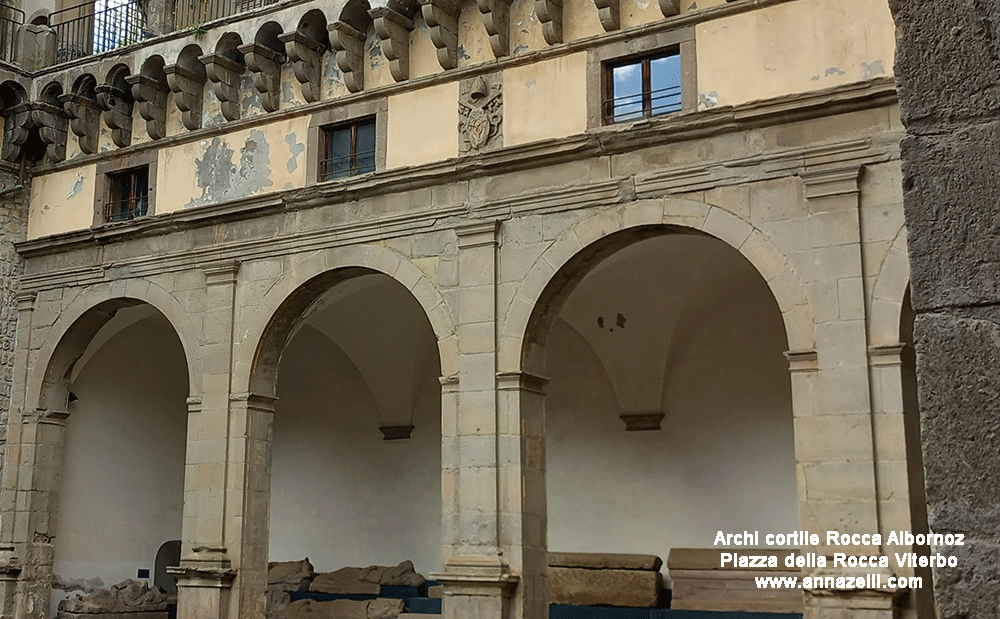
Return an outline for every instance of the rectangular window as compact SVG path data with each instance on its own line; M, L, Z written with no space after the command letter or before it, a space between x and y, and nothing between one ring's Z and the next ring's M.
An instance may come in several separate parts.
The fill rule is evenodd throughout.
M613 123L637 120L680 111L682 107L681 86L681 61L679 53L676 49L670 52L606 64L605 99L601 110L606 123Z
M105 209L105 222L113 222L130 220L147 214L149 203L149 173L147 165L125 171L108 174L109 188L109 196Z
M324 181L374 172L376 155L375 134L375 118L366 118L355 122L324 128L325 143L322 157L319 166L319 180Z

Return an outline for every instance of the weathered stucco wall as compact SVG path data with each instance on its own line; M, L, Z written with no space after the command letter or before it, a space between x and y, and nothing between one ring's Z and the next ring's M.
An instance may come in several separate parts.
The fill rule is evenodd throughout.
M459 120L458 105L459 83L449 83L388 97L388 118L387 143L392 146L387 149L386 168L390 169L433 162L457 156L459 147L458 124ZM455 105L441 104L454 101Z
M34 177L31 189L31 206L28 219L27 238L31 239L73 230L89 228L93 223L94 217L96 164L91 164L77 168Z
M894 51L894 33L891 16L885 3L868 0L800 0L699 24L696 30L699 109L736 104L788 94L817 90L892 74Z
M579 53L514 68L504 71L504 103L505 109L503 142L506 147L551 138L558 138L581 133L587 129L587 112L586 53Z
M957 558L956 566L933 569L938 616L942 619L987 618L996 614L996 601L1000 596L1000 421L1000 299L1000 195L996 181L1000 167L997 130L1000 111L1000 8L993 2L890 0L898 30L896 69L903 120L908 133L902 144L904 203L911 268L923 454L930 528L936 533L965 533L965 545L935 548L936 552Z
M300 117L247 130L160 150L158 155L155 213L162 214L186 208L218 203L259 194L304 186L306 178L306 145L309 119Z

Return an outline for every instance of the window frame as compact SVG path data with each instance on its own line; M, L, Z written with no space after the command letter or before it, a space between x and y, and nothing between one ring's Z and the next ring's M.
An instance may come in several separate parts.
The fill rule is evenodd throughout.
M156 211L156 186L158 149L151 150L115 158L97 163L94 210L92 227L98 227L106 225L119 225L154 215ZM107 220L107 210L113 198L114 176L127 173L145 167L147 177L146 210L144 214L125 219L111 221Z
M351 103L316 113L310 119L307 149L307 184L351 181L384 171L386 166L387 128L387 100L382 98L377 100ZM352 124L358 124L373 118L375 128L375 165L374 172L343 176L326 180L321 176L322 168L322 160L326 157L327 147L327 131Z
M588 50L587 87L588 129L625 125L629 123L646 122L669 117L674 114L694 111L697 107L697 72L695 38L695 30L693 25L672 30L656 33L637 38L610 43ZM652 59L679 53L681 69L681 111L614 122L612 118L604 119L604 102L609 100L612 93L611 82L611 68L646 59Z
M104 209L104 222L109 223L115 223L132 220L147 215L149 210L149 176L148 165L143 165L113 172L107 174L108 188L108 198L105 202ZM129 202L128 216L121 218L112 219L112 209L116 203ZM121 183L126 183L131 187L130 196L122 197L116 195ZM140 196L136 190L139 183L135 182L140 178L140 172L145 181L146 189L144 195ZM141 213L137 212L137 206L141 199L145 201L145 210Z
M674 46L665 50L630 58L613 60L604 63L604 78L601 114L604 123L610 125L649 119L683 111L683 99L680 109L654 113L652 82L652 69L651 65L653 61L676 56L681 57L679 46ZM618 68L637 64L640 66L641 93L642 105L641 116L619 120L615 120L614 107L614 70ZM683 94L683 74L678 85ZM610 110L611 114L606 113Z
M376 171L377 165L375 161L377 149L377 142L376 117L368 116L341 123L329 125L322 127L323 142L322 151L324 157L319 160L318 175L318 182L325 182L369 174ZM327 164L333 160L331 143L334 132L350 129L349 153L338 158L348 157L350 161L346 173L331 177ZM369 153L359 153L358 148L358 139L359 127L371 125L374 133L375 150L371 151L372 159L372 169L363 171L358 162L360 155Z

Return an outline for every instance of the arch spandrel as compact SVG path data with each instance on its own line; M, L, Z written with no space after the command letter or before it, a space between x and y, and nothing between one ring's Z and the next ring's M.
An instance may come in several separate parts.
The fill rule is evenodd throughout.
M612 251L641 239L664 234L705 234L719 239L738 250L758 271L766 281L781 311L790 351L815 349L815 336L813 312L803 284L787 258L764 233L745 220L721 208L693 200L664 198L641 201L600 211L566 230L536 259L523 278L503 316L498 365L501 372L541 371L543 360L538 356L543 353L536 344L543 339L544 316L568 294L572 287L563 285L578 278ZM564 291L545 295L550 284Z
M44 339L35 352L36 361L28 377L26 410L42 409L52 412L62 412L66 405L63 389L69 371L86 349L93 337L113 316L118 309L145 303L154 308L168 320L182 345L187 363L189 392L195 397L201 391L201 369L200 336L190 318L188 309L183 307L172 295L159 285L145 280L126 280L99 284L89 287L70 302L47 331Z
M239 325L232 380L233 392L273 396L276 383L278 361L297 320L319 295L342 281L364 274L379 273L391 277L411 292L424 311L437 340L442 376L450 376L458 372L458 352L452 311L430 279L416 266L400 254L384 247L373 245L359 245L318 251L294 263L265 293L245 325Z

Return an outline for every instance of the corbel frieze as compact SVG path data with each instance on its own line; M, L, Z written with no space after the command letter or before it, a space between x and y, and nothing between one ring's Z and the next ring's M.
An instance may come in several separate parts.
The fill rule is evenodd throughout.
M68 115L61 107L42 101L37 101L31 104L30 124L38 128L40 138L46 146L44 158L49 163L57 163L63 161L66 156L66 148L68 124Z
M431 39L437 50L437 56L439 63L445 70L457 68L458 24L460 5L453 0L420 0L422 15L430 30Z
M164 70L170 90L174 93L175 104L182 113L182 121L187 130L194 130L201 127L202 117L203 91L206 80L205 66L198 62L195 67L189 67L179 63L165 66Z
M285 59L285 55L281 52L256 42L252 42L238 47L237 49L244 54L246 66L251 72L254 86L260 96L262 107L269 112L275 111L279 108L280 94L280 68Z
M166 114L168 86L159 80L141 73L127 76L126 80L131 86L131 93L136 103L140 115L146 122L146 131L151 139L161 139L166 136Z
M104 122L111 131L112 142L119 147L127 147L131 141L132 117L133 103L130 93L113 84L103 84L96 87L98 101L104 111L102 115Z
M563 34L562 29L562 0L535 0L535 8L536 14L543 27L543 35L546 42L551 45L562 43Z
M350 92L361 92L364 88L364 72L365 60L364 51L366 37L364 33L344 21L335 21L329 25L331 44L335 52L336 63L343 76L345 84Z
M380 7L370 10L376 33L380 40L383 54L390 62L390 71L395 81L399 82L407 80L409 76L409 34L414 26L413 20L408 17L389 7Z
M326 42L316 40L300 30L290 32L279 35L278 39L285 44L286 54L293 64L293 72L301 87L304 99L308 102L315 102L320 100L321 96L322 59L327 47Z
M65 93L59 97L69 118L69 128L78 138L80 150L87 154L95 154L98 149L99 124L101 111L100 103L96 100L78 93Z
M482 16L494 56L499 59L506 56L510 53L509 44L509 26L510 0L477 0L477 5Z
M0 148L0 158L9 162L16 162L20 156L22 147L28 138L31 125L31 104L26 102L6 108L0 114L4 120L3 139L2 148Z
M620 29L620 0L594 0L595 5L598 10L599 19L605 31L610 32Z
M245 69L245 65L219 53L209 53L199 58L205 68L207 78L215 95L220 102L223 115L228 121L234 121L240 118L239 96L240 78Z

